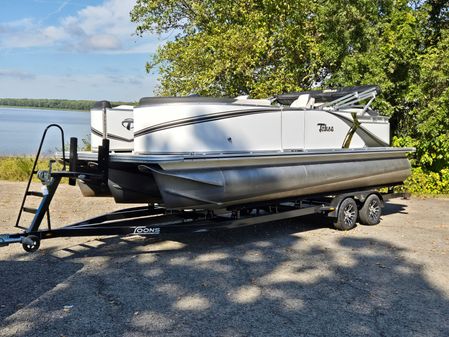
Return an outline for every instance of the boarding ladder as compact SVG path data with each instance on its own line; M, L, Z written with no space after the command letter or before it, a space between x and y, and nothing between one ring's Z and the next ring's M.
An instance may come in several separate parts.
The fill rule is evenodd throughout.
M44 184L41 191L34 191L30 190L31 182L36 175L43 183L45 179L44 174L47 174L47 171L40 171L36 170L45 138L49 129L51 128L55 128L59 129L61 136L61 140L63 160L63 171L66 171L66 166L64 146L65 145L64 138L64 132L61 126L57 124L51 124L46 127L43 133L35 159L33 165L19 211L15 226L21 228L26 229L20 225L20 222L23 212L31 213L35 215L35 217L41 217L41 221L46 214L49 231L51 229L50 210L46 202L49 196L49 187ZM27 207L26 205L27 198L30 197L40 197L42 200L38 208ZM56 161L52 158L49 162L49 172L51 176L52 166ZM70 185L74 183L69 180Z

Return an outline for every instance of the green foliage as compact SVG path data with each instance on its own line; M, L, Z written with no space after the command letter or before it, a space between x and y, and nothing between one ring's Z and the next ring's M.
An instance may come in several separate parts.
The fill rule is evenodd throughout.
M132 20L139 24L137 31L140 35L147 31L159 33L177 32L176 38L162 46L148 64L148 70L159 67L161 84L160 94L181 95L196 93L206 95L224 95L249 94L253 96L268 96L285 91L307 89L317 83L328 85L338 85L376 83L389 93L395 93L406 84L410 69L414 67L416 57L423 49L422 45L428 40L429 31L435 31L435 27L429 27L429 16L438 17L444 10L436 4L425 4L421 6L408 1L384 0L380 1L362 0L357 1L327 0L316 1L310 0L238 0L234 1L214 0L199 1L193 0L139 0L131 13ZM391 113L396 104L386 104ZM439 21L445 22L443 16ZM439 22L439 27L445 27Z
M0 98L0 106L28 107L67 110L72 110L89 111L92 107L96 101L84 100L76 100L54 99L36 99L14 98ZM129 105L134 105L134 103L120 102L112 102L111 104L114 106L126 104Z
M344 40L357 35L361 25L369 26L370 22L363 22L353 26L348 17L363 17L359 14L365 10L370 1L354 2L348 6L340 6L347 9L345 13L333 12L335 5L333 1L324 1L330 8L312 1L305 0L295 1L258 0L242 1L191 1L140 0L132 12L132 19L139 23L138 32L142 33L148 30L163 33L175 29L178 33L176 39L162 46L148 65L148 69L159 67L161 84L160 93L166 95L183 95L193 93L205 95L227 95L250 94L255 97L266 96L285 91L299 90L307 88L327 74L334 66L344 44ZM328 26L330 16L336 19L334 27Z
M449 30L441 31L441 38L437 45L428 48L426 52L419 57L420 66L415 76L414 80L405 96L409 101L414 100L414 104L408 112L410 126L403 132L406 136L394 138L393 144L397 146L416 146L413 163L417 166L422 167L424 171L437 172L449 168L449 46Z
M25 156L23 157L0 157L0 180L19 181L24 181L28 180L33 167L34 159L33 157ZM48 170L48 162L50 158L46 158L39 161L37 167L38 170ZM58 166L54 165L54 168L58 168ZM39 181L36 178L35 181Z
M440 194L449 194L449 169L444 169L439 172L424 172L422 168L419 167L412 169L412 174L404 183L404 188L412 193L429 195Z
M92 149L91 143L90 140L90 136L88 135L86 135L86 137L81 139L82 142L81 151L91 151Z

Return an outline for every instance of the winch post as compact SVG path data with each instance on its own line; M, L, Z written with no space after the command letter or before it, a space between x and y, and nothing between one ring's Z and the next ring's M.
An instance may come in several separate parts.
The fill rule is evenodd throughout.
M78 154L77 150L78 146L77 138L71 136L70 141L70 147L69 152L70 150L69 165L69 171L73 172L77 171L78 159ZM76 178L70 176L69 181L69 185L74 186L76 185Z
M98 169L103 178L103 182L107 184L108 176L108 172L109 150L109 139L107 139L107 110L112 108L110 101L101 101L101 106L103 110L103 136L102 145L98 149Z
M102 177L103 182L107 184L108 176L108 172L109 150L109 140L107 139L103 139L102 144L102 145L98 147L98 172Z
M112 107L110 102L108 101L100 101L103 112L103 116L102 120L103 124L103 139L107 139L107 109L111 109Z

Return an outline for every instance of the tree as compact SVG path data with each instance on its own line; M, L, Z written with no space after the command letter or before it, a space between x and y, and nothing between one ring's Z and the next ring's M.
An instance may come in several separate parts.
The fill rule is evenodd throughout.
M401 140L404 145L411 145L417 148L416 157L418 161L418 165L428 170L438 172L449 167L449 30L442 30L440 41L434 46L429 47L423 55L421 55L418 61L420 66L419 71L405 96L410 101L415 100L415 104L410 114L414 119L414 128L404 135L408 137Z
M162 46L148 64L147 69L159 66L161 84L160 93L169 95L197 93L207 95L228 95L249 94L256 97L271 95L286 91L307 89L317 83L323 83L329 75L340 67L346 55L366 51L377 32L378 25L391 9L393 0L374 2L370 0L346 1L341 0L331 1L291 0L287 1L267 0L204 1L188 0L139 0L132 12L132 20L139 23L137 30L139 34L149 31L160 33L177 32L175 39Z

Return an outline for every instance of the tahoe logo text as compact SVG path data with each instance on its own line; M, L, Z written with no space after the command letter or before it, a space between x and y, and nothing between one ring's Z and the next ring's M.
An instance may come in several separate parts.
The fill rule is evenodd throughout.
M324 123L319 123L317 124L319 127L319 132L332 132L334 131L334 127L332 126L328 126Z

